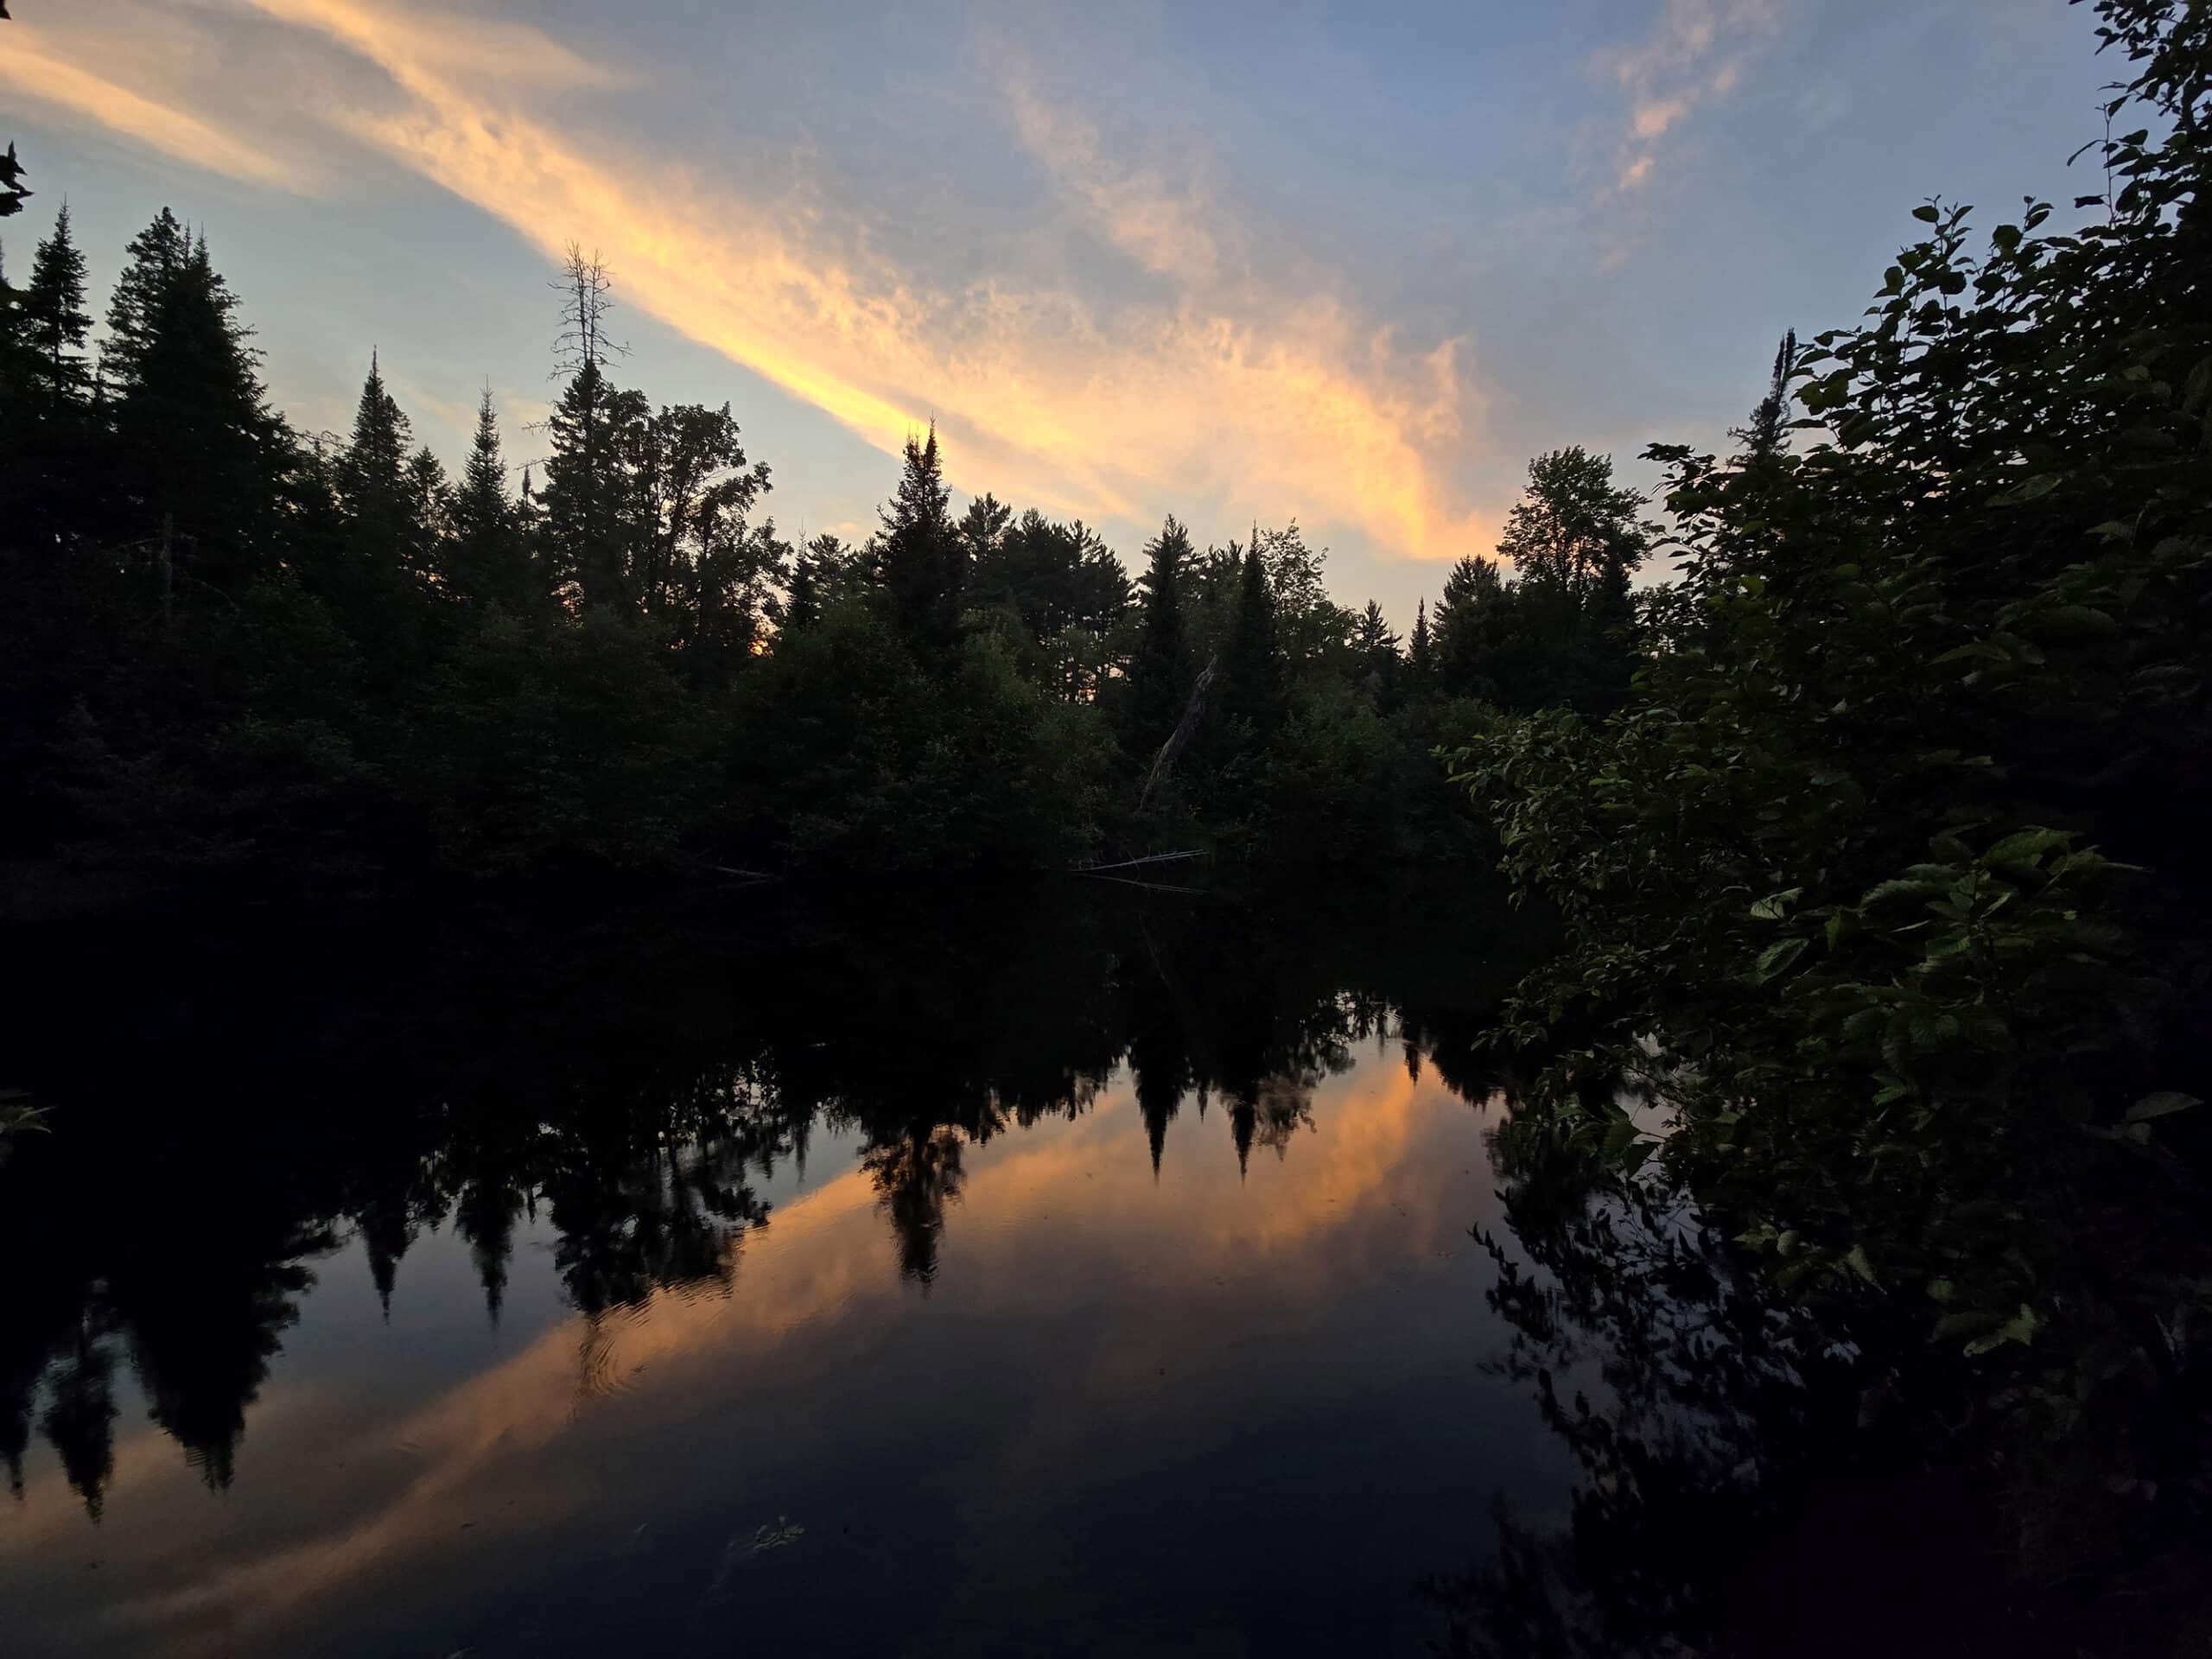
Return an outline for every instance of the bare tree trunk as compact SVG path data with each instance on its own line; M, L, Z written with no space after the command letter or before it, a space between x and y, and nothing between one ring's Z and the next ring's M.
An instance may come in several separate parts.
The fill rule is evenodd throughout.
M1139 811L1142 811L1154 789L1172 768L1173 763L1194 734L1205 711L1206 696L1217 671L1217 655L1211 658L1195 680L1185 710L1175 728L1160 748L1148 772L1137 804Z

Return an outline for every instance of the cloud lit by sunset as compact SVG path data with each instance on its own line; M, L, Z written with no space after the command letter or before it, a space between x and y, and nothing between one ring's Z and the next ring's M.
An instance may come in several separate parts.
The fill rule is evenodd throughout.
M1713 433L1754 391L1758 365L1696 359L1656 397L1645 359L1688 342L1678 320L1630 349L1610 303L1533 355L1529 324L1598 270L1665 287L1664 247L1697 232L1658 226L1737 156L1730 122L1758 113L1759 67L1805 46L1821 20L1776 0L1671 0L1613 10L1602 33L1557 43L1554 105L1513 116L1528 41L1502 29L1463 42L1497 79L1436 86L1417 65L1419 30L1300 90L1265 85L1239 54L1296 62L1309 43L1281 22L1184 29L1188 57L1144 92L1088 22L1043 10L973 5L885 26L685 22L645 9L632 28L465 4L393 6L358 0L226 0L186 9L90 0L0 40L0 75L46 121L129 164L134 149L168 168L159 191L225 239L232 216L190 208L195 179L327 198L366 236L390 238L393 169L448 193L548 260L573 240L604 254L627 311L785 394L810 420L739 412L777 474L785 518L864 528L873 512L861 480L824 485L811 458L837 430L883 455L934 420L955 486L1104 525L1127 556L1168 511L1218 537L1297 518L1390 597L1426 583L1414 564L1490 550L1528 454L1573 431L1630 459L1646 440ZM529 365L465 355L481 332L455 319L413 344L381 332L385 357L445 408L467 409L480 382L528 386ZM1402 150L1368 200L1342 195L1332 163L1292 181L1296 161L1356 149L1392 123L1428 137ZM881 54L926 48L932 70L885 97L814 97L841 54L861 86ZM315 425L342 417L336 365L330 386L275 385ZM335 247L287 251L288 278L233 272L258 307ZM1510 123L1522 129L1506 159L1481 153ZM1349 218L1365 233L1356 244L1325 228Z

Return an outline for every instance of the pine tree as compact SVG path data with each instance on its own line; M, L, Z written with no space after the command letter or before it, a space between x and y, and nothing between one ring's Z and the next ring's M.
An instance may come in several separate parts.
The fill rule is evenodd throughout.
M995 561L1014 518L1013 509L988 493L974 499L957 526L971 575L978 575Z
M941 454L932 423L925 441L906 440L902 474L894 499L882 510L877 562L894 623L916 652L925 654L946 651L957 639L966 556L949 513L949 492L943 480Z
M90 369L82 353L92 321L85 308L86 268L84 255L73 240L70 213L65 201L59 212L51 234L37 246L29 283L22 296L21 345L30 353L29 370L37 395L51 414L85 398L90 384Z
M1184 591L1186 570L1195 555L1186 530L1171 515L1165 519L1160 533L1147 546L1147 569L1139 583L1143 591L1138 639L1128 667L1128 688L1124 703L1124 746L1132 755L1141 759L1152 753L1174 731L1191 692L1191 655Z

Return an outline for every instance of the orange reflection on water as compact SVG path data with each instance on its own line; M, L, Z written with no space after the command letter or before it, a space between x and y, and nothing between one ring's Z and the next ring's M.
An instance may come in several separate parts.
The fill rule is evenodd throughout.
M1442 1089L1378 1058L1304 1091L1280 1080L1269 1087L1287 1128L1241 1168L1219 1100L1202 1120L1188 1098L1169 1131L1170 1153L1155 1177L1141 1116L1124 1078L1099 1094L1087 1112L961 1147L963 1176L944 1221L942 1255L926 1297L899 1278L897 1251L874 1180L855 1166L776 1208L768 1226L747 1235L728 1294L659 1293L633 1309L558 1319L519 1351L410 1410L374 1422L313 1464L269 1472L322 1489L292 1503L320 1521L201 1564L175 1561L159 1582L116 1585L100 1624L146 1652L218 1654L245 1637L309 1633L346 1603L451 1565L444 1552L491 1548L581 1519L639 1471L591 1466L573 1455L579 1433L700 1414L703 1424L744 1418L729 1396L848 1383L885 1331L934 1319L977 1319L1058 1330L1071 1298L1118 1298L1073 1358L1074 1395L1004 1424L993 1455L1017 1468L1060 1454L1098 1416L1132 1395L1181 1386L1207 1364L1207 1332L1237 1325L1262 1334L1299 1329L1319 1308L1391 1274L1465 1252L1465 1228L1491 1202L1471 1113ZM149 1427L118 1446L111 1506L189 1517L200 1503L165 1436ZM38 1481L0 1543L0 1557L51 1548L80 1515L58 1471ZM246 1457L317 1406L313 1391L288 1384L281 1356L267 1402L254 1411Z

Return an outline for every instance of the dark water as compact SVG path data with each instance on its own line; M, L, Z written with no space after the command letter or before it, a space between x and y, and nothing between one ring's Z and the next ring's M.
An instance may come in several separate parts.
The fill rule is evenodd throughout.
M0 1173L0 1443L16 1494L0 1504L0 1647L10 1655L512 1655L794 1653L1393 1653L1465 1635L1471 1573L1504 1603L1547 1594L1499 1540L1541 1538L1609 1497L1555 1380L1634 1406L1610 1279L1528 1257L1491 1141L1502 1102L1471 1049L1522 953L1513 919L1481 893L1216 897L1067 889L773 902L742 894L647 914L538 911L209 918L38 940L4 1077L51 1108L52 1135L18 1136ZM1522 1179L1520 1209L1550 1207L1552 1237L1609 1223L1583 1198L1541 1198Z

